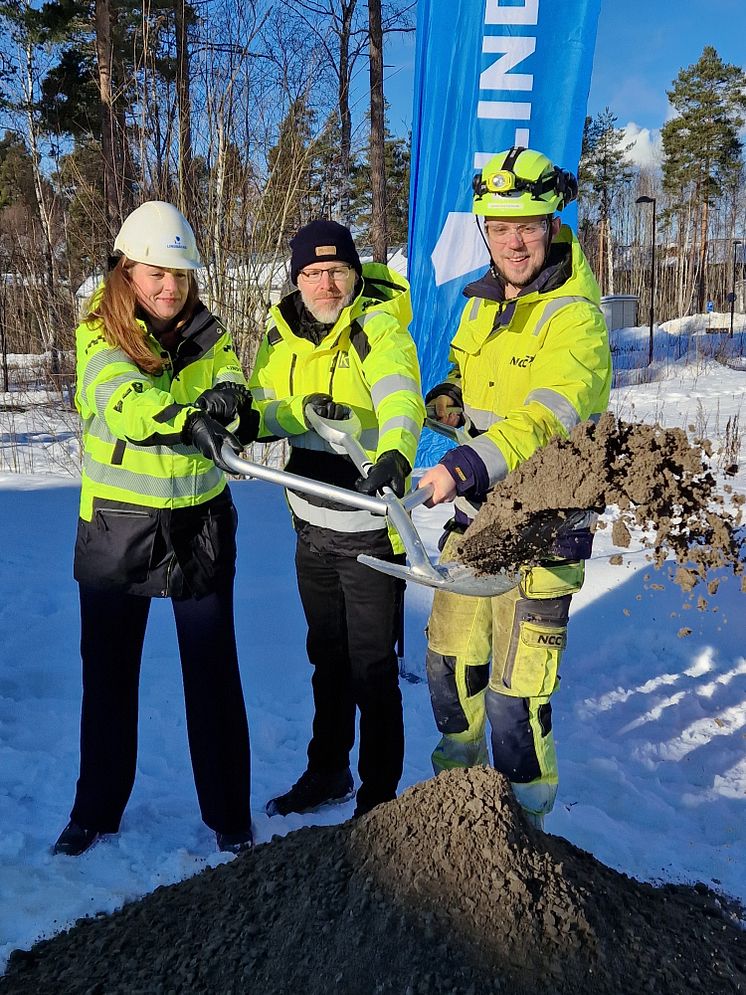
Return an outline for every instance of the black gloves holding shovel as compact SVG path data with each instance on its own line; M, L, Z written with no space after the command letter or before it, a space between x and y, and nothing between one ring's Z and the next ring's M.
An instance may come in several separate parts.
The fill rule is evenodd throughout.
M304 398L303 406L305 419L305 409L309 405L316 414L323 418L335 421L344 421L350 417L351 411L348 405L342 404L334 401L330 395L322 393L313 393ZM307 427L312 428L307 419L306 420Z
M183 442L194 447L207 458L213 461L215 465L226 472L234 472L223 461L221 454L222 447L225 442L237 455L241 453L244 447L237 437L217 421L201 411L195 411L187 418L181 436Z
M224 382L204 391L194 403L200 410L189 415L182 432L182 440L187 444L192 445L224 471L233 472L222 460L221 451L224 442L238 455L243 451L244 446L256 439L259 425L259 415L252 407L252 394L242 383ZM228 431L226 426L238 418L240 423L235 433Z
M240 424L234 433L244 446L256 440L259 428L259 413L252 408L253 398L248 388L242 384L231 382L222 382L204 391L194 402L204 413L225 427L238 418Z
M409 462L399 451L391 450L380 455L366 477L360 476L355 482L355 489L359 492L372 495L386 487L390 488L399 499L404 496L406 488L406 480L411 470Z
M371 468L367 477L359 476L354 485L357 491L371 495L381 491L383 487L389 487L399 499L404 496L406 488L406 479L411 471L410 463L399 451L393 450L381 454ZM303 407L309 406L321 417L335 421L343 421L351 417L351 410L348 405L335 402L330 395L318 393L309 395L304 399Z

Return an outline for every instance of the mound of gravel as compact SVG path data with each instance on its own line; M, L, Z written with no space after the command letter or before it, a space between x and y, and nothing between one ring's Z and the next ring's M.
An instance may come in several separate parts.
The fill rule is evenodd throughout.
M612 542L622 549L630 545L630 527L652 528L655 534L648 542L651 558L658 567L672 554L679 566L674 579L687 592L714 569L728 566L737 576L744 573L744 542L738 531L746 498L726 487L736 514L723 514L724 496L718 493L715 478L708 468L710 443L691 444L684 430L621 421L606 412L597 423L587 421L577 426L568 438L554 438L495 487L459 545L458 559L482 572L495 574L541 557L569 516L579 508L603 512L608 506L617 505L620 512L612 531Z
M112 915L81 921L69 932L12 955L1 993L262 993L442 995L508 995L628 995L634 993L729 995L746 990L746 938L723 900L702 886L658 888L630 880L563 840L533 830L524 823L506 780L490 768L448 772L413 788L359 820L336 827L303 829L177 885L165 887Z

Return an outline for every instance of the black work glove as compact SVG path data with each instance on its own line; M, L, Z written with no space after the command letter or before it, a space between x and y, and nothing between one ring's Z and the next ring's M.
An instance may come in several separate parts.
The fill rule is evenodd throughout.
M404 496L406 485L406 479L411 471L411 467L407 459L398 451L392 450L380 455L371 469L367 477L359 477L355 482L355 490L367 494L374 494L387 485L400 498Z
M187 418L182 433L182 442L193 446L218 467L226 472L235 472L222 461L221 450L224 442L237 454L242 453L243 447L236 437L217 421L202 412L194 412Z
M225 425L229 424L237 417L243 415L244 411L248 414L252 404L252 395L246 386L238 383L224 382L206 390L195 400L194 404L210 417Z
M337 421L345 420L351 416L351 409L346 405L335 402L330 395L321 393L313 393L305 397L303 401L304 419L309 428L311 428L305 416L305 409L308 404L320 416L327 419Z

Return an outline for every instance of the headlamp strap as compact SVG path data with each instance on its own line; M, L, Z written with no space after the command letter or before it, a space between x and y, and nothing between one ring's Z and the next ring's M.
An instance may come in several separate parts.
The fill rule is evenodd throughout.
M507 171L514 172L514 167L518 157L525 149L525 147L517 146L513 146L508 152L502 165L502 169Z

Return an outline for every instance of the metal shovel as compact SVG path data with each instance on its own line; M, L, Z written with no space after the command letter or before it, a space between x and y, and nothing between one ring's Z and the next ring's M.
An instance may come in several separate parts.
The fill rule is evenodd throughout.
M515 587L519 578L513 574L480 575L472 568L456 562L435 564L431 562L426 549L411 519L409 510L427 500L432 495L432 488L426 487L411 492L400 500L389 487L384 487L381 492L387 515L402 539L410 565L391 563L367 554L359 554L358 561L387 574L431 587L469 596L487 597L502 593ZM358 440L360 425L356 415L344 421L333 421L322 418L311 409L306 409L307 419L317 433L335 449L348 455L363 476L367 476L373 465Z
M518 584L518 576L503 573L495 575L479 575L471 568L456 562L433 564L409 514L410 510L424 503L431 496L432 488L422 488L412 491L399 500L389 488L384 488L381 497L364 494L244 460L224 444L221 453L222 460L234 473L278 484L290 490L337 501L362 510L388 517L402 539L410 564L404 565L388 562L363 553L357 557L359 561L379 571L424 585L470 596L488 597L510 590ZM320 417L310 408L306 408L306 415L312 428L339 453L347 454L361 473L366 476L372 465L358 440L360 425L357 415L343 421L334 421Z

